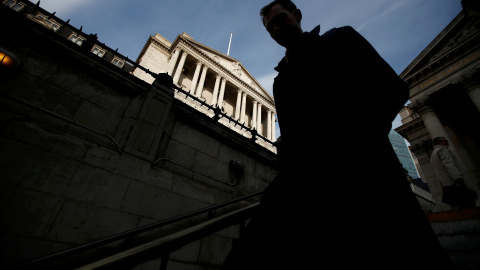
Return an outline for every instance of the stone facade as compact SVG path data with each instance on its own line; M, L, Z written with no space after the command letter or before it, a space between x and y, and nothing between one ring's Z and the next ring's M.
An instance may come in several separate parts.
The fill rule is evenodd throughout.
M437 181L430 163L430 157L433 147L431 140L435 137L442 136L447 137L450 143L450 148L462 161L466 167L467 173L465 180L467 186L480 194L480 130L478 126L480 119L480 21L478 15L471 14L463 10L400 75L410 86L410 102L400 113L403 125L395 129L400 134L407 139L410 144L410 149L416 157L421 167L425 180L429 183ZM430 189L434 194L433 185L429 184ZM449 210L444 208L436 210Z
M245 126L249 130L254 130L266 139L262 145L275 152L275 147L270 143L276 141L275 128L275 107L273 97L267 93L251 74L247 71L239 61L204 45L195 41L192 37L185 33L179 34L172 44L158 33L149 38L137 60L140 65L155 73L166 73L172 76L174 84L203 101L207 104L219 108L226 114ZM136 69L133 74L149 83L153 82L154 78L144 70ZM200 108L193 102L180 93L176 93L175 97L190 105L199 109L208 115L212 116L212 114ZM223 123L243 134L244 130L229 123Z
M91 43L92 47L80 46L53 29L27 18L24 12L0 5L0 20L2 32L1 50L9 51L21 63L14 68L1 67L0 78L0 210L1 268L57 252L122 232L263 190L277 173L277 154L176 98L179 90L157 79L148 83L134 76L123 67L112 65L112 61L94 54L93 46L101 46L114 57L114 51L103 44ZM171 255L168 269L218 269L231 247L232 239L238 236L238 225L193 243ZM132 240L131 244L157 237L174 228L206 218L202 216ZM98 253L119 248L129 243L121 242L88 253L87 259ZM159 259L136 269L159 269ZM242 172L233 171L230 165L232 161L242 162ZM27 7L37 12L46 12L26 2ZM65 22L53 16L55 21L65 27ZM259 199L239 203L246 206Z

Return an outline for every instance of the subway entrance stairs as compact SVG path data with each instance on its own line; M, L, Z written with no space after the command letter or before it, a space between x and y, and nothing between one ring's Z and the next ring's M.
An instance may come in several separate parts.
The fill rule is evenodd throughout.
M427 216L442 246L446 250L457 269L473 269L480 269L480 208L463 209L451 211L432 213L427 213Z
M188 269L178 263L182 260L182 256L191 257L188 251L188 246L221 231L232 233L238 237L245 225L259 207L258 197L263 193L259 192L250 195L199 210L102 239L18 265L7 269L76 269L80 270L93 269L131 269L140 270L153 269L167 270ZM426 214L441 244L447 252L457 269L466 270L480 269L480 208L473 208L444 212L430 213ZM219 269L224 258L223 256L215 261L207 262L199 260L191 264L189 269ZM206 252L216 252L226 255L232 246L222 246L218 244L205 245ZM167 228L159 233L160 228Z

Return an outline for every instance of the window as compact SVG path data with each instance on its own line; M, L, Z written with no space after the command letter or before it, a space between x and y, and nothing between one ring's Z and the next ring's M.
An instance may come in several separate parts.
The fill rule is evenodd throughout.
M60 27L54 20L50 20L45 16L41 15L37 15L37 18L41 21L49 28L54 29L52 30L57 31Z
M75 43L80 46L81 45L82 45L83 40L84 40L86 39L80 36L75 35L77 34L72 34L69 38L69 40Z
M92 53L100 57L103 57L105 53L105 51L99 47L95 45L92 50Z
M122 68L124 64L124 61L116 57L114 57L114 60L113 58L112 63L118 67Z
M18 2L14 0L7 0L9 1L5 1L4 4L5 5L17 11L18 11L24 7L24 4L20 3L16 3Z

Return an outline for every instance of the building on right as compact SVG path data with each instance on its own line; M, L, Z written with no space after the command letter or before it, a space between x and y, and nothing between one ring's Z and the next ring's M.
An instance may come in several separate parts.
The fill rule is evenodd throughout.
M399 76L408 83L410 90L410 101L400 112L402 125L394 129L410 143L409 148L417 160L425 180L431 189L431 183L437 181L432 167L430 163L430 157L433 150L432 139L441 136L446 137L450 143L449 149L462 161L466 169L465 182L470 189L480 193L480 52L480 15L478 4L468 1L462 1L463 9L452 21L413 61Z
M409 176L413 179L420 178L419 174L414 161L413 157L412 157L404 138L395 131L390 129L388 136L394 150L400 162L405 170L407 170Z

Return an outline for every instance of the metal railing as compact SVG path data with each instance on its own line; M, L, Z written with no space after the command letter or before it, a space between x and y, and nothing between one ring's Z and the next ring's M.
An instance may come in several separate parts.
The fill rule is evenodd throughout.
M238 129L243 130L251 135L250 139L254 142L260 140L274 147L275 146L274 142L267 138L259 134L255 128L251 128L244 125L244 124L224 113L220 107L207 104L206 100L202 100L196 96L173 84L173 81L172 84L167 86L172 87L177 92L179 92L185 95L185 100L191 99L192 101L196 102L197 105L201 107L206 107L208 111L213 113L212 119L219 122L223 118L225 119L235 127L240 128ZM170 76L165 73L161 73L156 75L156 79L160 76Z
M242 222L251 217L260 204L258 202L241 209L233 211L221 216L204 222L180 231L121 252L112 255L74 269L79 270L102 269L125 269L125 267L132 267L151 260L162 258L160 268L162 270L166 269L168 262L169 254L174 251L186 245L201 239L223 229Z
M143 245L123 251L101 260L94 265L115 264L119 261L138 264L151 259L150 252L154 250L168 254L170 252L182 246L195 241L224 228L237 224L249 218L258 205L258 202L204 222L183 230L152 241ZM220 208L261 195L263 191L255 193L212 206L197 210L158 222L117 234L98 240L91 242L66 250L36 259L8 268L6 270L35 269L41 269L45 266L64 259L70 256L100 247L117 241L129 239L139 234L147 232L178 222L207 213L211 217L215 216L215 211ZM162 253L155 253L155 258L160 258ZM80 268L83 269L96 269L94 268ZM149 259L145 260L146 256Z

